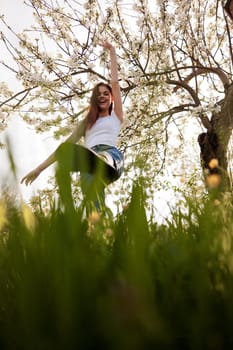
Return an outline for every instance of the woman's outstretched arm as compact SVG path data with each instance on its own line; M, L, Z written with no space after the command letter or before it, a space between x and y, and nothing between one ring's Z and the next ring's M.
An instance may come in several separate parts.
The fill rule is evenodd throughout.
M114 110L117 116L120 120L122 123L123 119L123 111L122 100L119 82L118 73L118 67L117 58L116 54L115 49L109 42L105 41L99 45L109 50L110 56L110 61L111 81L112 89L114 101Z
M41 172L47 168L56 161L56 154L57 148L52 154L39 165L22 178L21 183L21 184L25 183L26 185L30 185L40 174ZM72 133L66 140L65 142L75 143L79 141L79 140L84 134L84 122L79 123Z

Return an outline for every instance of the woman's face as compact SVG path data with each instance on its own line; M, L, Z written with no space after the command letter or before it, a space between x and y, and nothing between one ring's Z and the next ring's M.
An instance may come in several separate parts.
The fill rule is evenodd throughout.
M112 102L112 97L111 93L107 87L103 85L100 85L98 89L98 107L101 112L108 112L110 105Z

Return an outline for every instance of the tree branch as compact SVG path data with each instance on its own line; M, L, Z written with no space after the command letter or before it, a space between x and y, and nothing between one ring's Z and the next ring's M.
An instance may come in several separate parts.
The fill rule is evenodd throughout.
M175 92L181 87L188 91L194 101L195 105L195 106L199 106L201 104L197 94L196 93L193 88L190 87L186 82L187 81L179 81L168 79L167 82L169 84L176 85L176 87L173 91Z
M182 83L187 83L193 78L198 76L199 75L208 74L210 73L217 74L221 81L224 87L225 88L226 88L230 85L230 81L227 75L219 68L215 68L211 67L212 68L206 67L200 67L196 69L184 79ZM180 86L185 87L181 84L177 84L178 86L173 90L176 91L177 91Z

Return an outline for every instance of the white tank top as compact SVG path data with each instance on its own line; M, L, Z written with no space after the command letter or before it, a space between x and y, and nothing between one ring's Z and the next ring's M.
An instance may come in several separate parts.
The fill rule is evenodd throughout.
M84 144L85 147L90 148L97 145L102 144L103 144L116 147L117 143L117 138L119 134L121 126L121 123L114 111L108 116L98 118L94 125L89 129L86 130Z

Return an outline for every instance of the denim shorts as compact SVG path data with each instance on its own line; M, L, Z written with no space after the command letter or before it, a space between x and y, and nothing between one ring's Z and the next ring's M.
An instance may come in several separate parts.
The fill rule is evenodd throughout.
M102 144L98 144L100 145L93 146L91 149L95 152L99 154L100 154L103 152L109 153L107 154L110 155L113 161L113 165L117 171L117 177L118 179L121 175L124 169L124 158L122 152L117 149L116 147Z

